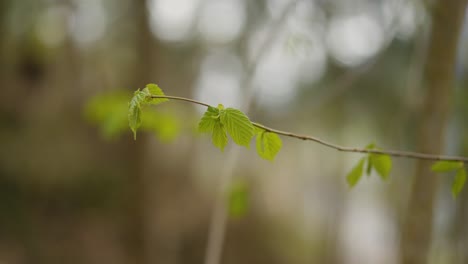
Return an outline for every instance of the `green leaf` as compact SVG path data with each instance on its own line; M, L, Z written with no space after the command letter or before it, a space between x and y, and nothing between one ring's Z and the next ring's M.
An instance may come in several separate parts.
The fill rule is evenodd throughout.
M215 124L219 118L219 109L210 106L204 114L200 121L198 125L198 128L199 132L206 133L211 133L213 130Z
M370 162L382 179L385 180L387 179L392 167L392 161L389 155L381 154L370 154Z
M376 147L375 143L371 142L373 143L368 144L365 148L370 150L371 149L375 149Z
M133 97L129 103L128 116L129 125L134 134L134 138L136 141L136 135L137 131L141 124L141 105L144 101L146 97L145 93L139 90L135 91L135 92Z
M142 121L141 126L141 130L144 130L152 132L163 142L168 142L174 139L178 134L180 130L180 124L178 119L174 115L167 113L163 113L157 112L151 109L145 110L143 108L141 116Z
M463 167L462 167L458 169L456 174L455 177L454 181L452 185L452 194L455 199L462 190L466 181L466 172Z
M350 187L352 187L356 185L360 179L363 173L363 169L365 161L365 158L361 158L358 163L348 174L346 178L347 178L347 181Z
M151 95L162 96L164 96L165 95L159 86L155 84L147 84L143 91L144 92L146 96L145 103L153 105L160 104L160 103L168 101L168 99L166 98L151 98Z
M248 187L245 181L238 181L233 183L229 191L228 202L229 214L233 217L241 217L245 215L248 210L249 204L249 196Z
M98 125L101 135L106 139L115 139L124 132L125 132L128 127L128 103L129 93L123 90L94 96L87 103L84 110L85 117L87 121Z
M128 116L129 125L134 134L134 138L136 141L136 135L137 131L141 124L141 110L143 106L148 104L152 105L159 104L169 100L166 98L151 98L152 95L159 95L164 96L164 94L160 88L155 84L148 84L143 90L139 90L135 91L133 97L129 103Z
M431 170L435 172L448 172L459 169L463 167L463 163L462 162L446 161L438 161L432 165Z
M134 136L134 140L136 140L136 137L137 131L141 124L141 111L140 106L136 104L131 104L133 105L130 105L128 116L129 124L130 127L133 132Z
M256 147L258 155L263 158L268 160L273 161L276 155L280 150L282 146L282 142L279 136L275 133L263 131L264 132L257 133L256 142Z
M214 125L213 127L212 138L212 143L222 151L223 151L228 142L228 138L227 137L225 128L223 124L218 120Z
M220 111L220 117L221 123L225 126L227 131L235 143L242 146L248 147L251 140L254 135L254 127L249 119L244 113L239 110L232 108L228 108Z

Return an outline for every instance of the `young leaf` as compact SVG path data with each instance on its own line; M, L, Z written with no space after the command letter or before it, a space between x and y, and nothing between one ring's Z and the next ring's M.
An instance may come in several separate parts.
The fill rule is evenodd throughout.
M364 161L365 163L365 158L361 158L358 163L348 174L346 178L349 185L351 187L355 186L360 179L363 173Z
M198 128L199 132L206 133L211 133L213 130L215 124L219 118L219 109L210 106L204 114L199 123Z
M165 95L159 86L155 84L147 84L143 91L144 92L146 96L145 103L153 105L160 104L160 103L168 101L168 99L166 98L151 98L151 95L163 96Z
M466 181L466 172L463 167L462 167L457 170L457 172L454 181L452 185L452 194L454 198L456 198L463 188Z
M392 167L392 161L389 155L379 154L370 154L370 162L382 179L385 180L387 179Z
M141 110L139 105L130 105L129 114L128 113L129 125L130 127L133 132L134 136L134 140L136 140L136 135L137 131L141 124Z
M240 181L233 183L229 191L228 204L229 212L230 216L235 217L241 217L245 215L248 209L248 200L249 196L247 184L243 181Z
M212 143L222 151L223 151L228 142L228 140L225 129L222 123L218 120L214 125L213 128L212 139Z
M463 163L459 162L447 161L439 161L432 165L431 170L435 172L448 172L459 169L463 167Z
M134 134L134 138L136 141L136 135L137 131L141 124L141 105L142 103L145 99L145 94L141 91L139 90L135 91L135 92L133 97L129 103L128 116L129 125Z
M263 158L268 160L273 161L277 153L278 153L282 146L282 142L279 136L275 133L263 131L264 132L257 133L256 142L256 147L258 155Z
M239 110L232 108L228 108L220 111L220 117L221 123L225 126L227 131L235 143L239 145L248 147L251 140L254 135L254 127L249 119L244 113Z

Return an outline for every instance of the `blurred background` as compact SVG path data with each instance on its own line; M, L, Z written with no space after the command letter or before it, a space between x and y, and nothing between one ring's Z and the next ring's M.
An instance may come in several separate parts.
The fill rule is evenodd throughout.
M173 100L150 110L135 142L127 123L127 104L133 91L156 82L166 94L197 99L213 105L222 104L242 109L253 120L278 129L312 135L341 145L363 147L372 142L385 149L416 150L424 87L422 81L431 22L431 1L413 0L114 0L1 0L0 8L0 263L204 263L217 229L226 231L218 244L222 263L399 263L404 218L413 211L408 202L415 169L415 160L394 158L390 179L385 182L373 173L352 189L347 186L345 175L362 156L358 154L340 152L309 142L283 137L283 148L272 163L256 156L254 142L249 150L231 145L222 153L211 144L209 136L196 134L197 123L205 108ZM429 263L468 263L468 191L464 190L458 199L452 199L450 188L453 176L440 175L440 186L435 196ZM468 155L468 95L466 82L468 57L468 24L465 20L458 46L455 70L455 81L444 143L445 154ZM217 208L228 212L226 220Z

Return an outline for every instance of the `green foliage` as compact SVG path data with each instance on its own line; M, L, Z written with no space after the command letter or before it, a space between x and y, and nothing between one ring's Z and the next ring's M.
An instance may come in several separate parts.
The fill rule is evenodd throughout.
M132 101L128 104L129 93L125 91L118 91L100 95L93 97L85 107L85 116L88 121L94 123L99 124L100 131L104 138L109 139L114 139L124 132L127 128L129 124L136 129L140 129L152 132L156 134L161 141L170 141L179 133L180 125L177 118L173 114L155 112L151 109L138 106L139 101L146 97L145 93L151 90L149 88L146 92L140 91ZM160 103L164 101L152 101L148 100L145 104L151 104Z
M348 184L352 187L357 184L361 177L363 173L364 165L366 165L365 169L368 176L371 174L372 168L376 171L382 180L386 180L388 177L392 167L392 161L390 156L385 154L380 154L370 153L365 156L367 157L362 158L356 166L352 169L350 173L348 173L347 178ZM370 150L377 149L376 144L372 143L365 147Z
M241 217L245 215L248 210L249 204L249 195L247 183L245 181L237 180L232 184L228 193L228 207L230 216L235 217Z
M137 131L141 124L141 104L144 97L142 96L142 92L138 90L138 91L135 92L134 96L129 103L128 116L129 125L133 133L134 137L135 141L136 139L136 135Z
M206 133L211 133L213 130L216 123L219 118L219 108L209 107L201 119L199 123L198 128L199 132Z
M353 168L348 174L346 178L349 185L351 187L355 186L358 182L362 176L363 172L364 165L366 158L361 158L356 166L353 167Z
M463 163L462 162L444 161L439 161L432 165L431 170L435 172L440 172L440 173L444 172L448 172L453 171L459 169L463 167Z
M225 109L220 109L220 117L221 123L225 126L227 131L235 143L242 146L248 147L251 140L254 135L254 127L249 119L244 113L239 110L232 108Z
M245 114L238 109L230 108L226 108L220 103L217 108L209 106L198 124L198 130L203 133L211 133L212 143L222 151L228 144L228 134L237 145L248 147L255 134L257 135L256 146L258 155L265 159L272 161L282 147L282 142L278 135L275 133L256 128ZM164 96L163 92L156 84L149 84L142 90L138 89L131 100L128 104L128 122L136 140L137 130L141 127L146 130L154 131L158 133L162 139L171 139L176 133L178 125L172 118L167 118L156 113L147 113L142 111L143 106L158 104L167 101L167 98L153 98L153 96Z
M456 171L456 173L452 186L452 194L455 199L462 190L465 184L466 180L466 173L465 169L464 164L463 162L451 161L438 161L432 165L431 170L435 172L442 173Z
M99 125L100 131L103 137L107 139L113 139L117 137L121 134L126 131L128 123L127 118L127 101L130 94L129 93L120 91L116 92L94 96L85 107L85 116L88 121Z
M374 168L383 180L386 180L388 177L392 167L392 161L389 155L381 154L370 154L369 157L369 166Z
M228 142L228 140L225 128L223 124L221 123L219 119L215 122L213 129L212 136L212 143L222 151L223 151Z
M256 129L257 133L256 134L256 149L259 156L263 158L268 160L273 161L276 155L280 150L282 147L282 142L280 138L277 134L272 132L268 132L262 129Z
M375 149L376 147L375 143L371 142L373 143L368 144L365 148L371 150L371 149Z
M221 105L219 105L218 108L210 107L209 106L199 123L198 128L200 132L207 133L212 133L212 143L222 151L223 151L228 142L225 126L221 123L220 112L225 108Z
M452 187L452 194L455 199L462 190L465 184L466 180L466 172L464 168L463 167L458 169L453 182Z
M141 116L141 129L146 131L153 132L158 138L160 140L164 142L168 142L172 140L177 137L180 131L180 124L177 118L170 114L166 113L162 113L154 111L148 110L143 109Z
M128 119L129 125L134 134L134 138L136 141L136 134L138 129L141 125L142 121L141 115L142 107L146 105L155 105L169 100L166 98L152 98L152 95L160 96L164 96L164 94L158 86L154 84L149 84L142 90L138 89L138 90L134 92L134 95L128 105Z
M232 108L226 108L220 103L217 108L212 107L208 107L207 111L205 112L198 125L198 131L205 133L212 133L212 143L223 151L228 142L227 133L228 133L236 144L248 147L251 140L254 134L254 128L251 122L245 114L239 110Z
M145 88L143 89L143 93L145 93L146 97L146 103L148 104L155 105L168 101L168 99L166 98L152 98L151 95L158 96L163 96L165 95L159 86L155 84L147 84Z

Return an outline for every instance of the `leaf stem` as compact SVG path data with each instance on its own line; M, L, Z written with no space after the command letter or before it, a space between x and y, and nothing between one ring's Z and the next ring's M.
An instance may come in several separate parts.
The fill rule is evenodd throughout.
M466 163L468 163L468 157L439 155L415 152L406 151L388 150L381 150L362 148L358 148L348 147L342 146L328 142L313 136L297 134L295 133L274 129L255 122L252 122L253 125L266 131L271 132L288 137L304 140L312 141L324 146L343 152L366 153L389 155L389 156L410 158L423 160L444 161L456 161ZM152 95L151 98L164 98L176 100L183 101L207 107L214 107L209 104L192 99L182 97L172 96L166 96Z

